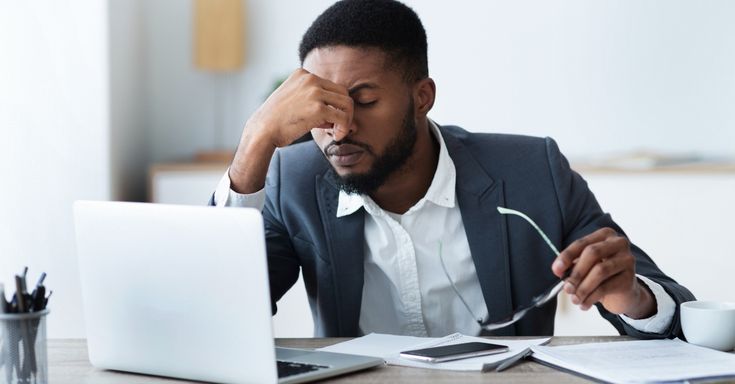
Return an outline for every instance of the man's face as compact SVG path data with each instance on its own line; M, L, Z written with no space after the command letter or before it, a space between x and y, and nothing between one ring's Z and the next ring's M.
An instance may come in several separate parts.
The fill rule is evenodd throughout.
M306 56L303 66L309 72L347 88L354 102L354 112L350 135L339 142L335 142L330 129L312 128L312 136L339 177L340 187L348 192L369 194L383 184L388 177L403 166L412 153L416 139L416 125L411 87L402 80L401 73L386 66L385 54L378 50L338 46L315 49Z

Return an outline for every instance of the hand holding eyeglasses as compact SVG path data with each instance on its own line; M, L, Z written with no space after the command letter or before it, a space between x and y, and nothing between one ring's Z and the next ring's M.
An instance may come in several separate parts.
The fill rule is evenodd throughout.
M610 228L603 228L575 241L560 253L552 265L552 272L560 277L568 273L563 289L570 296L573 303L579 305L582 310L586 310L599 301L608 312L622 314L632 318L644 318L652 316L656 310L655 300L651 292L635 276L635 258L631 252L629 240Z
M518 216L533 226L557 257L552 265L552 272L561 279L548 289L533 298L530 304L517 308L510 314L498 321L492 321L475 316L455 285L447 270L442 257L441 244L439 242L439 259L444 272L451 286L467 310L484 330L493 330L503 328L518 321L532 308L541 306L557 296L562 289L572 296L572 302L586 310L599 301L611 313L619 314L623 313L629 317L638 319L652 316L656 309L655 301L651 292L635 277L635 259L631 252L629 241L610 228L603 228L574 242L560 253L547 236L530 217L519 211L502 207L497 207L500 214Z

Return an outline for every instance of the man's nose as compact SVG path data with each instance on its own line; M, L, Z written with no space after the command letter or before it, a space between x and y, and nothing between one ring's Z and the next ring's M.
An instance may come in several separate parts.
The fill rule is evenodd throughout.
M335 124L332 129L330 133L334 141L339 142L350 136L355 134L357 132L358 128L353 118L348 127L347 126Z

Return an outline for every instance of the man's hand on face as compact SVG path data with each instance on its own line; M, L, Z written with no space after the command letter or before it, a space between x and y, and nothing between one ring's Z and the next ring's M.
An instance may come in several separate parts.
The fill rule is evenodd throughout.
M349 132L352 121L354 108L353 101L345 87L314 75L303 69L297 69L268 98L252 116L245 125L237 151L229 170L232 189L240 193L253 193L263 188L271 156L276 148L288 145L314 128L331 129L335 141L341 141Z
M552 272L561 278L568 268L572 268L563 290L570 295L573 303L579 305L581 309L586 310L599 301L610 313L623 314L631 318L638 319L650 317L656 313L655 299L650 291L637 278L635 272L635 257L631 254L629 239L618 235L612 228L602 228L591 234L577 240L562 251L552 265Z
M296 69L268 98L255 113L247 123L245 130L252 130L253 135L262 135L267 138L274 147L285 147L314 128L333 129L336 141L341 140L347 134L352 121L354 105L353 100L345 87L314 75L303 69Z

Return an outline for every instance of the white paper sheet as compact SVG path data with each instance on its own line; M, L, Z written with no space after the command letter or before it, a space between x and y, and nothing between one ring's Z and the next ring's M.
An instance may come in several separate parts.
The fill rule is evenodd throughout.
M670 381L678 381L696 378L735 376L735 354L721 352L689 344L682 340L666 340L625 341L571 345L553 347L547 346L532 346L534 358L587 376L614 383L636 383Z
M467 336L457 333L440 338L426 338L407 336L399 336L373 333L365 336L319 349L323 351L335 352L370 356L382 358L389 364L422 368L465 371L480 371L487 366L493 366L500 362L512 357L532 346L537 346L547 343L551 338L514 340L502 339L491 339ZM509 348L509 352L491 355L439 363L426 363L402 358L398 355L401 351L462 343L473 341L505 345Z

